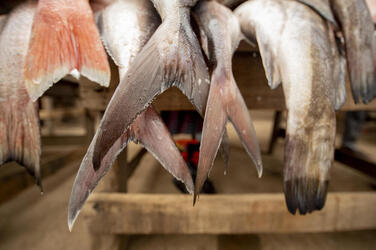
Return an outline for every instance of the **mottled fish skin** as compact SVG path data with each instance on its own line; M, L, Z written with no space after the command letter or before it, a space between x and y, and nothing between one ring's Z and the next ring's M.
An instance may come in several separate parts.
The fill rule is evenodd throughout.
M137 116L151 104L154 98L167 89L173 86L178 87L188 98L201 115L205 110L209 87L209 77L207 68L197 39L190 25L190 8L198 1L188 0L153 0L154 5L162 19L162 23L141 51L135 58L126 75L120 83L111 100L106 110L101 123L94 149L93 158L94 167L97 168L105 155L115 142L125 130L116 130L122 126L127 129Z
M37 184L41 187L40 164L41 146L38 108L37 103L33 103L28 95L24 85L23 72L23 68L30 35L31 25L36 5L31 1L30 3L20 5L11 12L1 31L0 40L0 142L0 165L9 161L16 161L25 167L29 173L35 177Z
M188 191L193 193L193 181L190 172L168 130L158 113L154 109L153 107L149 107L135 119L127 131L120 136L104 157L98 170L94 171L92 160L94 145L97 134L94 138L82 162L74 184L69 204L68 221L69 228L71 229L83 205L100 180L108 171L111 167L118 154L127 146L128 142L132 140L137 143L141 143L163 166L169 172L176 178L185 183ZM160 22L158 15L149 0L118 0L106 8L98 18L101 34L108 50L119 66L120 79L125 76L129 65L137 54L153 34ZM125 129L122 127L117 129Z
M68 74L77 75L81 74L91 80L98 83L103 86L108 87L110 79L110 70L106 53L100 40L99 33L95 24L93 13L87 0L39 0L33 23L31 36L24 69L25 85L30 96L33 101L37 99L50 87L55 83Z
M208 100L205 115L200 151L199 165L195 185L195 201L209 173L215 159L227 121L231 121L235 128L241 140L243 145L256 166L260 176L262 172L262 166L261 155L255 131L246 105L236 84L232 71L232 56L238 45L242 37L238 20L231 10L220 4L214 1L201 1L194 9L193 14L199 25L202 42L205 52L214 68L212 75Z
M333 161L336 126L335 113L335 103L337 80L332 71L335 66L336 61L334 57L330 35L331 31L326 21L310 8L295 1L281 0L254 0L243 4L235 10L235 14L238 16L243 33L252 35L268 52L273 58L271 66L279 73L282 81L288 111L287 124L287 133L285 143L284 186L286 201L289 211L295 215L297 208L301 214L321 209L325 203L329 177L329 170Z
M376 93L376 87L373 55L374 51L373 46L373 37L374 27L370 13L364 0L330 0L331 5L333 12L339 23L344 36L346 51L347 63L352 93L355 103L368 103L373 99Z

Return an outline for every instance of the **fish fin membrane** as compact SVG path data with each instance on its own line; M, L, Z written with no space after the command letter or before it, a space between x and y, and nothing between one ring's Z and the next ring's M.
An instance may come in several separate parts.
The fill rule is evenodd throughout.
M75 1L76 6L65 6L55 0L52 1L40 0L33 21L31 37L27 54L24 73L25 79L25 85L28 92L33 101L40 97L49 87L74 70L78 70L83 75L89 79L107 87L110 80L110 69L106 54L100 39L99 33L96 27L93 14L87 1Z
M268 43L268 39L265 39L262 32L257 32L257 39L261 57L267 80L268 80L268 84L272 90L276 88L281 84L282 80L280 73L276 55L270 47ZM265 41L267 42L262 42Z
M224 131L220 147L219 146L219 151L224 162L224 171L225 175L227 173L229 168L230 150L229 138L228 135L227 130L225 127Z
M94 146L93 161L94 167L99 166L104 156L115 141L129 126L139 114L149 106L156 97L167 89L172 86L176 86L185 94L201 115L203 115L206 105L209 87L209 78L207 68L200 50L197 39L194 35L192 30L183 32L180 32L183 37L178 41L179 45L171 45L165 40L170 39L168 24L162 23L147 43L133 61L127 73L116 90L106 110L100 126L97 139ZM187 36L187 32L192 32L192 36Z
M337 23L330 6L329 0L297 0L300 2L310 7L311 8L322 17L333 24L336 27L338 27L338 23Z
M26 168L29 174L35 178L37 184L42 190L40 168L41 145L40 136L39 118L36 105L31 102L25 91L25 95L28 100L9 100L8 102L0 104L0 165L10 161L15 161Z
M248 109L238 88L232 75L228 77L220 70L215 70L213 74L212 79L204 123L200 151L199 165L196 180L194 202L201 189L211 169L221 141L227 120L231 121L244 147L256 166L260 177L262 172L262 166L261 153L259 147L258 141Z
M105 17L103 11L102 11L98 13L96 21L97 21L97 25L100 35L103 45L107 53L111 58L115 64L116 66L120 66L120 60L117 60L119 59L115 57L115 53L111 50L110 42L107 37L106 30L104 27Z
M171 136L167 128L159 115L152 106L151 106L138 116L138 117L132 124L127 131L120 136L113 145L104 157L97 171L94 170L93 166L92 157L95 139L91 143L87 152L82 162L78 173L74 183L70 199L68 217L68 224L71 229L82 207L90 194L97 185L102 177L108 172L119 153L127 146L130 140L140 143L158 160L163 167L177 179L185 183L188 192L193 193L193 181L189 170L181 154Z
M322 209L325 203L329 179L329 170L333 162L334 154L335 128L335 114L334 109L329 113L322 114L324 118L317 120L315 126L310 128L300 128L290 132L288 127L285 141L284 188L285 198L288 209L290 213L295 214L297 209L300 214L310 213L316 210Z
M347 65L350 78L350 82L353 98L356 103L369 103L374 97L376 92L375 69L373 42L373 36L374 28L371 16L365 1L337 0L331 0L332 6L334 14L337 18L343 31L346 49ZM348 4L351 3L351 8L344 8L342 4Z

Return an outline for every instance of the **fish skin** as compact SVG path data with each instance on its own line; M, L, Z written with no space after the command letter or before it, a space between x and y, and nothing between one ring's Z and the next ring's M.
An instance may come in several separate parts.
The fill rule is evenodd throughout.
M351 0L330 0L331 5L333 12L339 23L344 36L348 69L352 93L355 103L368 103L376 96L375 67L375 63L373 57L374 53L373 42L373 36L374 28L371 15L367 6L364 0L359 0L355 1Z
M26 59L25 70L25 85L28 92L33 101L40 97L47 89L66 75L75 70L92 81L97 82L101 85L107 87L110 80L110 70L106 53L100 40L99 33L95 24L93 13L87 0L39 0L37 10L34 17L30 42ZM49 34L47 40L45 34Z
M152 106L138 116L126 132L119 137L104 157L98 170L94 170L92 161L92 157L96 135L93 140L82 162L73 187L69 205L68 216L68 225L71 230L81 208L94 188L111 167L118 154L124 149L131 140L137 143L141 143L161 163L163 167L175 177L185 183L188 191L193 192L193 182L192 177L188 168L169 132L159 115ZM108 6L101 14L98 19L101 33L107 48L115 59L119 66L120 80L124 77L133 59L152 35L160 22L158 15L155 11L149 0L119 0Z
M317 13L330 22L337 28L338 28L338 24L335 18L331 9L329 0L296 0L310 7L317 12Z
M329 170L333 162L336 127L335 115L337 78L333 76L332 70L338 60L334 58L333 41L330 37L331 30L326 21L310 8L294 1L283 0L253 0L239 6L235 12L239 19L242 31L246 30L245 34L251 34L273 53L273 58L278 59L273 61L281 77L288 112L285 145L284 180L284 191L288 210L294 215L298 209L301 215L321 209L325 203L329 177ZM274 33L265 31L270 24L274 24Z
M30 36L32 19L37 5L31 2L25 4L21 4L10 13L1 31L0 38L0 138L0 165L10 161L15 161L24 166L35 179L42 191L40 168L41 145L38 108L37 103L33 103L28 95L24 85L23 70L28 43Z
M241 140L244 147L256 166L260 176L262 172L262 166L261 155L254 127L246 105L236 84L232 71L232 56L237 47L242 37L238 20L231 10L220 4L214 1L202 1L196 5L193 11L194 16L199 25L200 33L204 38L202 42L207 44L202 47L208 48L205 51L210 61L214 66L211 81L209 95L205 115L201 142L199 164L196 178L195 187L194 202L199 193L209 173L215 159L227 121L231 121L235 128Z
M137 116L148 107L156 96L173 86L178 87L188 98L199 113L203 115L206 105L209 87L209 77L207 68L197 39L190 25L190 7L194 5L197 1L181 0L152 0L153 3L162 19L162 23L141 51L135 58L126 75L120 83L113 96L106 110L100 126L97 139L94 147L93 162L95 169L99 166L104 156L117 139L124 131L115 129L123 126L126 130Z

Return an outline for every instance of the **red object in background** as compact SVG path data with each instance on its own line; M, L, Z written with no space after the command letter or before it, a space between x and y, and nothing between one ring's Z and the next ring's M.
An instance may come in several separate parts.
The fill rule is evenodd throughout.
M197 168L199 157L199 149L200 143L198 140L192 139L182 139L176 141L177 146L181 152L182 155L185 161L194 164Z

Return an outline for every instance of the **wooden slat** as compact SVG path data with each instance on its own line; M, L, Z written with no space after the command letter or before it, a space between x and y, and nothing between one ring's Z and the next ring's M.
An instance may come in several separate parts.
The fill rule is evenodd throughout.
M321 232L370 229L376 228L376 192L360 193L329 193L325 207L322 211L304 216L294 216L288 213L286 208L283 194L218 195L201 195L198 205L192 208L192 197L187 195L165 195L98 193L92 195L84 209L82 215L88 223L90 230L94 233L117 234L229 234L307 232Z

